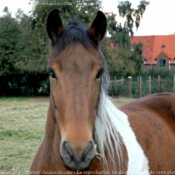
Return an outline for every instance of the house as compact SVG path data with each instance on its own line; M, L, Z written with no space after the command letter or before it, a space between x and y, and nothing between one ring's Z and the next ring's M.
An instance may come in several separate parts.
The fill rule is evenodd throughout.
M146 71L152 69L160 70L161 69L175 70L175 35L167 35L165 36L133 36L135 37L131 38L131 42L132 44L140 42L144 43L143 44L143 51L142 56L144 59L143 71Z

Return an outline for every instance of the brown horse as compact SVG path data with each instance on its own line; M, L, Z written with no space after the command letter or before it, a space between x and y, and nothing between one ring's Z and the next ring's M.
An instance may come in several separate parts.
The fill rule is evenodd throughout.
M49 14L46 27L48 35L51 40L51 52L48 64L48 71L50 75L50 104L47 119L44 139L35 157L31 167L30 174L55 174L120 174L137 175L162 174L175 173L175 95L171 94L163 94L153 95L143 98L117 109L107 95L108 83L108 75L105 60L100 50L100 42L105 35L107 23L105 15L99 11L96 16L90 27L88 27L75 21L71 21L64 27L58 11L55 9Z

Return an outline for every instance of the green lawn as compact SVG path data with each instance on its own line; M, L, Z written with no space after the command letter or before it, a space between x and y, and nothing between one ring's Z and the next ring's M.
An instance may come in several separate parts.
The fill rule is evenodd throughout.
M41 142L44 135L45 124L47 113L49 102L49 98L1 98L0 101L0 174L27 174L27 172L30 168L31 163ZM133 100L134 99L118 98L119 99L114 99L114 103L118 106L124 104Z
M7 174L7 172L21 172L21 174L26 174L25 171L29 170L32 160L35 154L38 147L42 140L44 132L46 117L48 105L48 99L40 98L42 99L11 98L3 99L0 100L0 174L2 173Z

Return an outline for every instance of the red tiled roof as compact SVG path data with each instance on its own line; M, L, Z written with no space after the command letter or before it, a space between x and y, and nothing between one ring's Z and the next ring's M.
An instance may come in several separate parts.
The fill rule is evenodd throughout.
M169 57L174 64L175 52L175 35L168 35L166 36L135 36L132 38L131 39L131 43L135 43L142 42L143 44L143 51L142 55L145 60L146 58L146 62L149 63L154 63L156 58L160 55L161 52L164 52L167 57ZM165 47L162 47L163 46Z

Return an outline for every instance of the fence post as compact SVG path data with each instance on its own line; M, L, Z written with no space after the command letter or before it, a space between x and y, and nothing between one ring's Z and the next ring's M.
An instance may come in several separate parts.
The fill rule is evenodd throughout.
M114 96L116 96L116 92L115 88L116 84L116 77L114 77L114 80L112 82L113 92Z
M170 88L170 81L167 81L167 91L170 92L171 91Z
M124 80L122 76L121 78L121 82L122 86L121 95L124 96Z
M151 94L151 76L149 76L148 87L148 93Z
M142 77L140 76L138 76L137 79L138 93L138 98L142 97Z
M137 83L138 95L138 99L139 97L140 92L139 83L139 76L137 76Z
M173 86L173 93L175 93L175 76L174 74Z
M162 92L161 87L161 79L159 74L158 77L158 93L161 93Z
M129 81L129 98L133 97L132 96L132 76L130 76L128 77Z
M142 77L140 75L139 80L139 91L140 89L139 94L139 98L143 97L142 96Z

